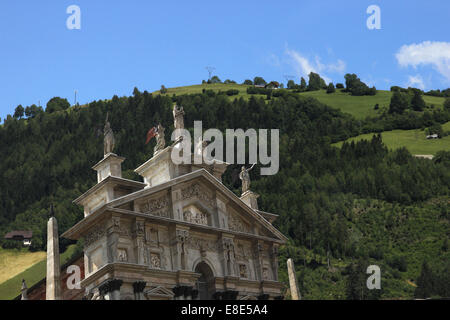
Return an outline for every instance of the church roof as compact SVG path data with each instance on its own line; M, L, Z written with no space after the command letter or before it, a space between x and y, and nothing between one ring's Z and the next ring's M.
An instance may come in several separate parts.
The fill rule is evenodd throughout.
M140 198L160 192L174 185L187 182L201 177L212 184L229 200L233 202L278 238L280 242L284 242L288 239L266 219L263 214L251 208L216 178L204 169L201 169L178 177L156 186L149 188L137 191L116 199L104 205L92 213L63 234L62 237L73 239L77 239L85 226L89 225L99 219L101 219L102 213L106 211L121 211L137 215L141 215L150 218L164 219L170 221L175 221L171 219L160 217L151 217L148 215L126 210L118 209L117 207ZM175 220L176 223L184 223L181 221ZM234 233L233 231L227 230L228 233Z

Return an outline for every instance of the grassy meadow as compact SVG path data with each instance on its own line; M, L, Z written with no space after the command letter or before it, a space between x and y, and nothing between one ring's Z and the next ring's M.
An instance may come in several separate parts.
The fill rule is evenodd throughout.
M383 141L389 149L394 150L405 146L413 155L434 155L439 151L450 151L450 135L440 139L427 140L425 130L416 129L414 130L396 130L383 132L382 137ZM370 133L351 138L346 141L350 142L352 141L371 140L374 134ZM450 122L448 122L442 126L444 131L450 131ZM339 142L333 145L340 147L342 146L343 142Z

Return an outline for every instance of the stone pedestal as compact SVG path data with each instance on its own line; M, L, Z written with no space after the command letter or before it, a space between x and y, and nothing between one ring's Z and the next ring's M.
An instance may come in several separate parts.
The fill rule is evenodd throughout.
M57 221L55 217L51 217L48 222L48 226L47 233L48 231L47 244L47 266L46 289L46 300L61 300L60 272L60 266L59 243L58 228Z
M288 259L287 263L289 280L290 285L290 289L292 300L300 300L301 298L300 292L298 288L298 285L297 278L294 266L294 263L292 259Z
M99 162L92 168L97 172L98 184L109 176L117 177L121 178L122 174L121 165L125 158L119 156L113 153L109 153Z
M255 210L258 210L258 204L257 199L258 199L260 195L254 192L249 190L250 191L247 191L241 195L240 199L250 207Z

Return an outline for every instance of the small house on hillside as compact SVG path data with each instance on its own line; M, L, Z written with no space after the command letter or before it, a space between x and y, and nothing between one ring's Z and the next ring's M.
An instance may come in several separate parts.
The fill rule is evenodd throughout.
M33 234L33 232L31 231L11 231L5 235L5 239L9 240L22 241L24 246L29 246L31 245L31 241Z
M429 135L425 138L430 139L438 139L439 138L438 134L431 134L433 135Z
M272 81L266 85L265 88L268 89L278 89L280 85L279 83L275 81Z

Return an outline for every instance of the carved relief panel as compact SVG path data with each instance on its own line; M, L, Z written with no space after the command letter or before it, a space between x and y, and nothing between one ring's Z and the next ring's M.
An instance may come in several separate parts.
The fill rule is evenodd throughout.
M168 194L163 194L165 195L160 195L156 197L152 197L142 200L136 201L137 207L139 212L146 214L163 217L170 218L170 209L169 211L170 203L170 198Z

